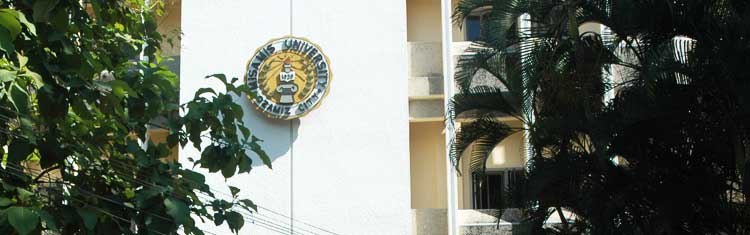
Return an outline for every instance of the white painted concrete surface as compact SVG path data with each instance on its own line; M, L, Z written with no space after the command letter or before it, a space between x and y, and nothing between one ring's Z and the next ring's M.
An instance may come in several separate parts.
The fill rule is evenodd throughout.
M231 77L243 77L246 63L256 48L271 39L288 35L291 11L295 36L304 37L321 46L330 59L333 78L329 93L319 108L294 122L269 120L255 110L245 98L236 99L246 110L245 120L255 135L265 140L263 147L273 158L273 171L257 164L251 173L236 176L226 182L220 174L212 174L208 179L212 187L227 192L226 183L243 189L242 196L252 199L258 205L339 234L411 234L408 120L408 67L406 41L406 8L404 0L294 0L292 12L288 0L191 0L182 2L181 103L189 101L197 89L204 87L218 88L217 83L202 78L207 74L224 73ZM240 234L279 234L247 222ZM198 155L196 149L186 148L180 151L182 164L187 164L187 157ZM227 228L206 224L205 230L218 234L230 234ZM299 221L294 226L305 227ZM296 228L294 232L307 233Z

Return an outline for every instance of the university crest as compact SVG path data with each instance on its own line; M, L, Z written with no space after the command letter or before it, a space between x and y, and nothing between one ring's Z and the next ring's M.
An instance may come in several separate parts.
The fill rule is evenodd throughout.
M255 97L252 101L256 108L270 118L290 120L303 116L318 106L327 93L332 78L328 59L322 51L320 47L306 39L294 37L285 37L272 40L258 49L248 63L245 76L246 82L252 92L251 97Z

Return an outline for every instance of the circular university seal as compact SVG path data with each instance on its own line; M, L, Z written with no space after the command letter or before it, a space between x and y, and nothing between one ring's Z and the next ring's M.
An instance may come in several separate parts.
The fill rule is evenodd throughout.
M332 79L328 59L323 53L319 46L306 39L291 36L272 40L256 50L255 54L249 61L246 69L245 80L251 91L252 102L256 108L270 118L281 119L293 119L303 116L318 106L326 95Z

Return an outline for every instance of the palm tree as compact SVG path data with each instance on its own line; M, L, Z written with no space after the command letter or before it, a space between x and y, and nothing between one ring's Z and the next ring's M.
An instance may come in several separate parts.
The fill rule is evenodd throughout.
M463 0L458 4L454 18L458 24L478 9L490 9L482 28L482 40L473 47L469 56L460 58L456 78L460 93L452 98L453 106L448 113L449 119L469 115L477 120L463 125L455 137L451 154L455 165L459 165L461 153L471 147L470 170L481 172L492 148L515 131L526 131L531 155L527 163L526 182L512 190L523 197L527 210L528 232L536 234L547 232L609 234L681 234L748 233L750 158L750 79L743 70L750 66L750 60L746 56L750 51L750 5L744 1L632 0ZM563 208L574 213L576 217L563 219L559 227L545 230L544 222L553 210L562 217ZM478 73L488 73L503 85L498 87L473 86ZM524 123L524 130L514 129L496 119L497 115L511 115ZM607 26L612 33L580 32L578 28L585 23L595 23ZM523 15L527 22L517 20Z

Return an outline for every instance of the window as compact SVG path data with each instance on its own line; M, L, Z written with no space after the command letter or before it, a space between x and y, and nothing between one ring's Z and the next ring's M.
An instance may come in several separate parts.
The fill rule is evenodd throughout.
M520 183L524 173L524 169L521 168L517 169L504 169L500 171L489 171L484 174L478 173L474 173L472 176L472 204L474 209L489 209L512 208L520 207L520 198L512 196L511 193L510 188Z
M480 39L481 35L481 16L469 16L466 20L466 41L476 41Z
M485 21L489 11L489 9L484 8L475 10L471 15L466 18L465 27L465 41L479 41L482 36L482 26L484 21Z

